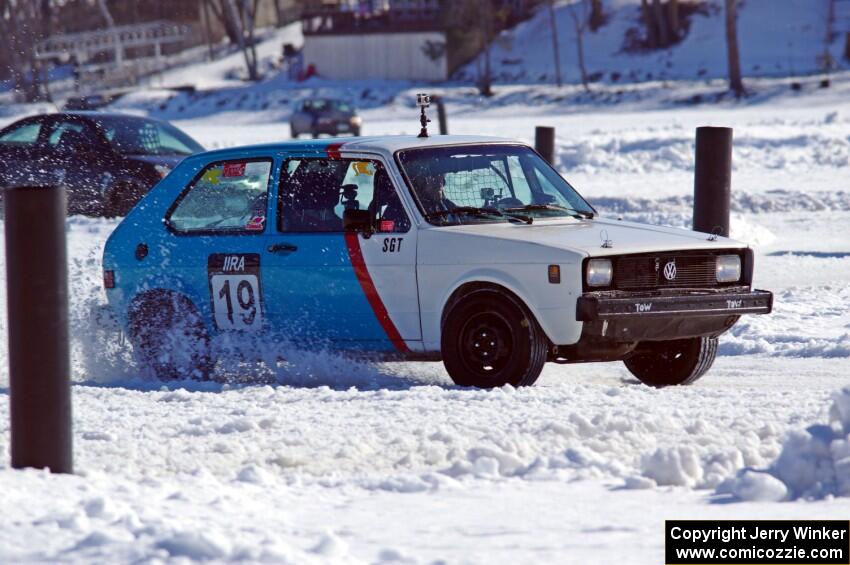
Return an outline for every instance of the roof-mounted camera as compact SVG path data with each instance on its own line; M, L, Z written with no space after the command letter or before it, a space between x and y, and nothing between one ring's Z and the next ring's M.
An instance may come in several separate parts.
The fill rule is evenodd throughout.
M426 116L425 109L429 107L431 102L431 96L425 93L417 93L417 106L419 106L421 111L420 118L421 129L418 138L428 138L429 136L427 128L427 125L431 120Z

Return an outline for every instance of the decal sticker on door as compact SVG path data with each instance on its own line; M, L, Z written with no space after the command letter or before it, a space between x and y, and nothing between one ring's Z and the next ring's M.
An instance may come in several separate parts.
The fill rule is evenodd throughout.
M240 330L253 331L261 329L263 325L263 303L260 282L260 254L219 253L208 256L208 274L213 314L216 327L221 330Z

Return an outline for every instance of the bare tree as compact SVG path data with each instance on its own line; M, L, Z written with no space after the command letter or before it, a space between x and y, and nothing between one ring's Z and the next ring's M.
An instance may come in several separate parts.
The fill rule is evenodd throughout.
M493 95L492 86L491 55L491 46L493 38L493 8L490 0L479 0L479 7L482 24L484 47L484 72L479 78L479 82L478 87L481 94L488 97Z
M97 6L106 23L107 27L111 28L115 26L115 22L106 2L106 0L97 0Z
M669 38L667 21L662 8L661 0L653 0L653 13L658 32L659 43L661 47L665 47L669 45Z
M667 5L668 9L669 23L671 38L672 42L678 41L680 37L681 25L680 21L679 6L678 0L669 0Z
M552 37L554 60L555 65L556 83L559 88L563 85L561 71L560 57L559 48L557 27L554 8L554 0L548 0L548 10Z
M740 59L737 36L737 25L736 21L737 17L737 0L725 0L725 17L726 37L728 60L729 86L738 99L745 94L745 89L742 80L740 64Z
M52 6L48 0L0 0L0 35L3 39L0 43L0 47L5 53L5 57L8 62L14 90L27 101L50 99L45 86L46 79L42 65L36 56L35 46L49 31L49 22Z
M641 4L642 14L647 32L647 40L649 48L657 48L659 45L658 34L656 22L648 3L648 0L641 0Z
M248 74L248 79L254 81L259 80L258 60L256 51L255 28L257 11L259 0L204 0L215 16L222 24L231 43L238 46L244 57Z
M589 23L590 9L590 0L576 0L568 5L568 10L572 20L573 20L576 39L577 57L582 83L585 91L590 92L588 76L584 56L584 47L583 42L584 34Z
M606 23L606 18L603 7L602 0L591 0L591 11L589 19L589 26L591 31L594 32Z

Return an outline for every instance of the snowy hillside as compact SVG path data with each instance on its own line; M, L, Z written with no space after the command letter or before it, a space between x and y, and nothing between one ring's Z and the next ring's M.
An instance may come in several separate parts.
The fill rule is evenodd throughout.
M704 3L706 12L693 14L687 38L669 49L643 52L624 52L626 31L641 26L640 0L606 0L604 4L609 22L595 32L586 31L584 46L588 73L608 83L624 83L651 80L716 78L726 76L727 70L724 18L720 2L713 0ZM790 76L810 74L822 70L817 60L827 49L840 62L845 39L842 33L830 46L825 45L828 0L746 0L739 9L738 28L742 70L745 76ZM497 38L491 54L495 81L505 83L553 83L555 79L551 26L547 10L541 8L532 19L504 32ZM556 9L556 17L562 74L566 82L575 83L581 80L577 62L575 27L566 2L561 1ZM482 63L479 59L458 72L458 78L474 80Z

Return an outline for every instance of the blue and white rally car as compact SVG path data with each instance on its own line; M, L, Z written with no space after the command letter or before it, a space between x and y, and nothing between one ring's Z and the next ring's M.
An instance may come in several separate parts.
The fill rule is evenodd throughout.
M381 359L442 360L455 383L481 387L533 385L546 361L562 363L622 360L637 379L654 386L688 384L703 375L714 362L719 337L743 315L771 312L772 293L751 289L754 253L743 243L689 231L603 219L542 157L521 143L495 138L450 136L416 137L401 136L290 142L211 151L186 158L131 211L110 237L104 252L104 280L110 304L140 359L162 377L207 376L216 362L217 343L243 337L260 344L265 356L287 347L324 348Z

